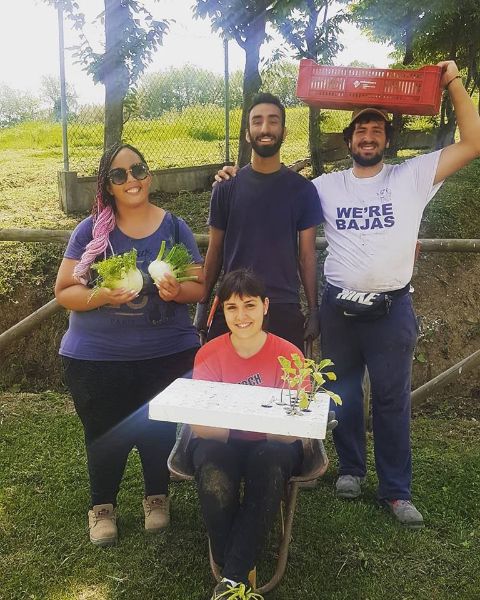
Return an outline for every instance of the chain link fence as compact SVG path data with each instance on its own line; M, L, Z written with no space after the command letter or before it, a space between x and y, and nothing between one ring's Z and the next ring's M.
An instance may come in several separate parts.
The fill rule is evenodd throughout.
M229 96L227 110L225 94L226 76L188 64L180 67L173 67L145 75L134 89L129 91L125 102L123 140L136 146L144 153L150 166L155 169L194 166L212 163L222 163L228 158L234 162L238 155L239 136L241 113L243 72L237 70L228 75ZM279 96L287 109L287 122L288 134L282 150L282 159L288 164L308 157L308 108L297 100L295 94L297 65L285 63L263 73L263 89ZM69 168L81 175L91 175L95 173L103 147L103 135L104 107L99 104L81 104L69 115L68 126ZM344 111L324 111L322 130L329 132L340 132L349 118ZM226 135L226 118L230 135ZM223 48L220 43L218 52L223 53Z
M152 169L197 166L212 163L222 163L228 159L235 161L238 155L242 97L243 73L239 70L230 73L226 76L201 67L187 64L150 73L142 77L135 88L129 90L125 102L123 140L141 149ZM278 60L262 73L263 89L278 96L286 107L288 135L282 148L282 159L287 165L308 157L308 107L296 99L296 82L299 63ZM103 147L104 106L83 104L72 111L68 120L69 169L81 175L94 175ZM351 112L339 110L321 110L321 128L323 133L340 133L348 123ZM406 129L431 129L436 118L406 116ZM218 52L221 56L225 50L219 40ZM225 92L227 84L229 90L227 107Z

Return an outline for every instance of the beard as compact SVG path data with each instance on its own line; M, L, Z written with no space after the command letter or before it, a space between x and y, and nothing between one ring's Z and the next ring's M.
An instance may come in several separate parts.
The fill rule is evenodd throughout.
M280 149L283 142L283 133L281 137L276 139L271 145L267 145L259 144L250 136L252 149L254 150L256 154L263 158L268 158L273 156L278 153Z
M382 161L384 156L384 152L382 151L379 152L370 157L366 158L358 153L351 151L351 156L354 161L359 165L363 167L368 167L377 165L378 163Z

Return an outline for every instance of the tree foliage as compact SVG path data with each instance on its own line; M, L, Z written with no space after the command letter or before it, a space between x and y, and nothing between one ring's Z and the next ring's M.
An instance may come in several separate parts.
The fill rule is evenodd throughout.
M40 112L40 104L39 99L27 92L14 89L6 85L0 84L0 127L9 127L26 120L32 120L38 117Z
M41 78L40 96L44 102L48 104L50 116L54 121L61 121L61 89L59 77L52 75L46 75ZM73 86L67 83L66 86L66 94L67 112L70 116L75 114L78 106L77 95Z
M269 92L279 97L282 103L287 107L299 106L301 104L296 95L296 84L298 73L298 63L283 59L272 63L268 68L263 69L261 74L262 78L262 90Z
M436 62L447 59L455 60L457 64L465 73L467 89L472 93L480 87L480 3L476 0L462 0L462 2L454 2L450 0L436 0L435 6L436 10L431 12L427 27L420 31L416 37L414 43L415 54L424 62Z
M78 32L80 43L74 47L76 57L83 66L85 71L91 76L95 83L105 83L111 71L125 66L128 79L128 87L135 85L139 77L152 59L153 53L162 42L164 36L168 32L169 20L156 20L141 0L104 0L105 9L95 19L102 21L107 31L109 24L106 19L109 15L121 29L114 31L114 39L109 47L105 42L105 52L96 52L85 34L85 15L81 11L80 3L72 0L43 0L48 4L58 8L62 8L66 16Z
M141 0L104 0L105 10L97 17L105 26L104 52L96 52L84 32L85 18L78 2L71 0L43 0L48 4L62 9L79 34L79 44L75 49L75 56L96 83L102 83L105 87L105 145L109 145L121 139L124 118L123 109L128 90L135 86L138 79L151 59L154 51L163 42L163 37L168 31L168 20L156 20Z
M460 69L465 72L467 89L472 93L480 87L480 37L477 33L480 29L480 5L477 0L431 0L427 5L419 0L409 0L399 3L394 0L357 0L351 7L352 15L364 30L375 40L391 42L396 50L396 55L403 65L419 66L428 63L434 63L448 59L455 60ZM448 94L444 94L442 102L437 148L453 142L456 123L454 112Z
M286 0L277 10L274 21L275 26L285 39L297 58L308 58L322 64L332 64L333 59L343 47L339 40L339 35L342 31L343 23L348 20L348 15L342 11L337 10L337 5L343 3L332 0L308 0L301 2L294 0ZM321 124L322 116L319 108L309 107L309 149L313 175L317 176L324 172L323 158L321 147Z
M308 0L301 2L294 0L287 0L276 10L275 26L293 50L297 58L309 58L323 64L332 64L333 59L339 51L343 50L343 46L339 41L339 36L342 32L342 26L350 18L347 14L335 6L341 3L337 0Z
M165 112L173 110L180 111L191 105L204 105L211 104L224 106L224 76L188 64L179 68L172 67L165 71L148 74L141 81L138 92L138 112L144 118L158 118Z
M394 0L357 0L350 5L349 10L354 20L367 34L373 41L391 43L395 48L397 55L403 64L408 65L414 63L413 50L413 41L428 20L428 9L421 0L405 0L401 2Z
M238 163L241 167L250 161L251 149L245 138L247 122L247 110L255 94L259 91L262 82L259 69L260 53L260 47L267 40L266 28L267 22L272 21L278 8L286 0L248 0L196 0L194 11L195 16L201 18L210 17L213 31L220 31L225 39L234 39L245 52L245 65L243 81L243 107L240 131L240 139Z
M414 53L424 62L436 62L447 59L454 60L465 75L465 85L470 94L480 90L480 14L480 6L477 0L463 0L457 3L451 0L437 0L435 5L438 9L431 12L428 29L420 31L414 42ZM437 134L436 147L440 148L454 142L456 123L456 117L448 94L444 94L441 108L439 129Z

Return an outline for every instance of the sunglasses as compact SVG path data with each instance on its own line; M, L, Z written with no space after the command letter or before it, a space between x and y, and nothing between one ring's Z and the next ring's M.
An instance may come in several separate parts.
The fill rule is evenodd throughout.
M136 164L131 165L130 169L120 168L115 168L109 171L108 178L112 184L117 185L121 185L127 182L129 172L135 180L145 180L150 173L148 167L145 163L141 162Z

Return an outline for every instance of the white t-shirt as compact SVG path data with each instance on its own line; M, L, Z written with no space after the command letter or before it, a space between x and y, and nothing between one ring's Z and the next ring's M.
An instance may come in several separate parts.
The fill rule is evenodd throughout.
M415 248L423 210L438 190L443 182L433 185L441 150L416 157L395 165L384 165L382 171L373 177L356 178L351 169L323 175L313 180L319 195L325 219L325 234L328 246L324 269L327 281L333 285L351 290L373 292L391 291L404 287L410 280L413 272Z

